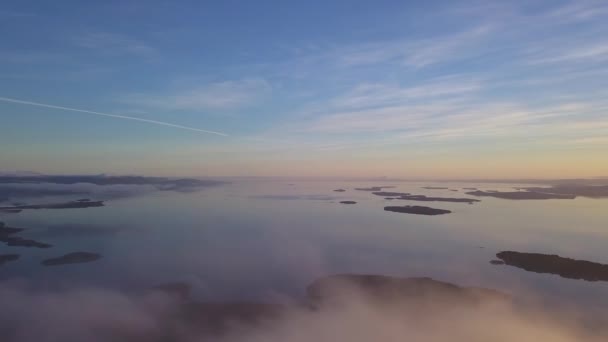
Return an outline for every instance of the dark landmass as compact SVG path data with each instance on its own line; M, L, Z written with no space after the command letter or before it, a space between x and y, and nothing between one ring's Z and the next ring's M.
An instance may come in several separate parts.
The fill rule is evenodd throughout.
M301 300L284 304L242 301L232 302L201 302L190 299L190 285L183 283L172 283L158 286L153 289L176 297L181 300L175 311L171 311L170 317L163 319L165 329L162 333L167 341L179 340L179 334L184 331L193 332L202 336L219 336L233 332L234 328L243 329L254 328L273 329L274 325L295 312L308 313L314 315L321 314L327 310L333 310L350 301L365 299L367 304L410 310L415 310L421 314L433 315L446 306L437 306L438 302L460 306L469 307L490 301L491 302L506 303L512 299L507 295L494 290L471 287L463 287L429 278L400 278L376 275L364 275L345 274L325 277L315 281L306 288L306 297Z
M407 193L391 192L373 192L374 195L381 196L392 196L390 197L398 196L394 198L396 199L416 201L427 201L431 202L435 201L444 202L468 203L471 204L475 202L479 202L481 200L466 198L460 198L438 197L428 197L424 195L411 195Z
M531 272L540 273L548 273L558 275L564 278L575 279L580 279L588 281L608 281L608 265L584 260L579 260L562 257L554 255L535 253L526 253L511 251L504 251L496 254L497 257L503 261L507 265L514 266Z
M450 210L438 209L429 207L419 206L388 206L383 208L384 210L394 212L411 214L428 215L435 215L448 214L452 212Z
M381 191L384 189L391 188L395 188L395 186L372 186L374 187L362 188L355 188L355 190L364 191Z
M6 207L0 207L0 211L9 210L14 210L37 209L70 209L79 208L100 207L104 206L104 201L71 201L67 202L57 203L44 204L30 205L26 205Z
M104 186L105 185L150 185L161 186L164 190L173 189L217 185L226 183L227 182L212 180L204 180L188 178L175 179L163 177L126 176L89 175L34 175L18 176L0 176L0 184L5 183L11 183L16 184L20 183L31 184L49 183L56 184L70 184L85 183Z
M25 239L14 235L25 230L22 228L7 227L3 222L0 222L0 242L3 242L9 246L23 247L27 247L46 248L52 247L52 245L44 243L29 239Z
M523 189L527 191L534 192L549 193L553 194L572 195L594 198L608 197L608 185L599 186L589 185L567 184L560 184L549 188L537 187L528 187Z
M20 256L16 254L1 254L0 257L0 266L4 265L4 264L9 262L18 260Z
M78 202L87 202L91 201L90 199L86 198L85 199L81 199L75 200Z
M440 302L451 302L463 304L476 304L484 300L508 300L509 296L498 291L488 289L471 287L461 287L450 283L434 280L430 278L401 278L377 275L365 275L345 274L325 277L317 280L307 287L308 299L317 305L338 302L342 299L348 300L353 291L370 299L387 304L419 304L423 303L430 304Z
M77 197L93 196L104 199L128 197L152 191L170 191L187 192L196 191L203 187L215 186L228 183L223 181L194 179L188 178L176 179L160 177L125 176L84 175L0 175L0 203L18 198L37 198L47 196L72 196Z
M344 192L347 190L343 189L336 189L332 191L336 192Z
M395 198L391 197L387 197L383 199L388 200L393 200L397 198Z
M448 187L444 187L430 186L425 186L427 187L422 187L423 189L440 190L448 189Z
M0 242L5 242L8 246L23 247L48 248L52 247L52 245L29 239L13 236L7 237L9 236L0 236Z
M0 213L19 213L23 210L21 209L0 209Z
M83 252L73 252L60 257L47 259L41 262L42 265L47 266L53 266L69 264L80 263L86 263L95 261L101 258L101 255L95 253Z
M576 198L576 195L564 194L557 194L540 192L524 191L505 192L491 191L472 191L465 194L482 197L493 197L502 199L519 200L536 200L559 199L572 199Z
M53 189L38 187L32 187L9 185L0 185L0 196L3 200L0 199L0 202L6 201L13 197L28 197L51 196L78 195L88 194L90 192L87 190L71 189ZM0 176L0 180L4 177Z
M10 235L18 233L24 230L25 229L21 228L8 227L4 222L0 222L0 236L5 235Z
M358 202L354 201L340 201L341 204L355 204Z
M251 198L263 199L280 200L314 200L331 201L337 198L331 196L319 194L313 194L311 195L263 195L251 196Z
M463 190L478 190L478 188L472 187L464 187Z
M500 260L492 260L491 259L490 264L497 265L504 265L505 263L504 261Z
M410 193L396 192L380 191L376 191L378 192L373 192L371 193L378 196L389 197L397 197L406 196L410 195Z

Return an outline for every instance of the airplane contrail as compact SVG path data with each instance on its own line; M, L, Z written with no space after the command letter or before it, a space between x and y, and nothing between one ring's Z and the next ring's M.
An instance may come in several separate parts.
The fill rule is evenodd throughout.
M12 98L0 97L0 101L12 103L42 107L54 109L84 113L115 118L137 121L165 126L187 130L198 132L223 136L230 136L225 133L207 130L174 124L166 122L147 119L135 117L113 114L99 112L81 109L59 106L35 102L16 99Z

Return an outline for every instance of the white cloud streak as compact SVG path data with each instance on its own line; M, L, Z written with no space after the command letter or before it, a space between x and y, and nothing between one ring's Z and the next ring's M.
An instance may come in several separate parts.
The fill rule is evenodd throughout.
M11 98L0 97L0 101L10 103L41 107L66 111L76 112L89 114L108 117L119 119L137 121L152 124L175 128L197 132L222 136L228 136L228 134L222 132L206 130L192 127L175 124L162 121L153 120L129 116L114 114L100 112L87 110L42 103Z

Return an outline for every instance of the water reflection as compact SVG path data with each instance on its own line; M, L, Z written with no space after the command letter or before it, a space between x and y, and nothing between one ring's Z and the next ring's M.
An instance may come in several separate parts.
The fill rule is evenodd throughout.
M78 286L85 284L123 288L143 287L164 282L183 281L192 284L195 296L210 299L241 299L278 298L300 294L310 280L327 274L344 273L384 274L406 277L427 276L465 285L494 288L524 296L540 295L550 301L557 300L561 303L608 308L608 289L605 285L566 279L490 265L488 261L500 250L520 250L563 255L604 263L608 262L605 246L608 242L606 199L553 200L525 202L486 198L472 206L446 202L440 207L453 213L433 217L394 214L383 211L389 201L357 188L370 189L379 184L356 182L298 182L293 185L270 181L240 181L191 193L156 192L139 197L110 200L101 208L32 211L2 216L2 220L13 226L29 228L21 234L25 237L41 237L54 247L48 250L20 249L21 258L3 265L0 275L3 279L22 277L38 281L39 286ZM450 189L472 187L466 183L441 184L448 189L421 189L429 183L393 182L379 185L393 187L391 191L420 194L431 197L450 197ZM41 260L76 251L86 251L103 255L102 259L90 264L76 264L58 268L41 268ZM507 191L520 184L473 184L480 190ZM358 202L354 207L328 203L328 199L343 199L334 189L346 189L344 199ZM402 199L398 205L415 205L419 202Z

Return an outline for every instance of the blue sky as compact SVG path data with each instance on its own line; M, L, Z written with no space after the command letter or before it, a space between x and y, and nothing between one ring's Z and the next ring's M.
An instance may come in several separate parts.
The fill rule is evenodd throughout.
M132 173L178 175L249 175L445 177L583 177L608 175L608 1L209 1L60 1L4 1L0 6L0 153L2 170L30 170L55 173ZM195 129L177 128L149 122L158 121ZM147 122L105 116L99 114L138 118ZM207 134L196 129L226 134Z

